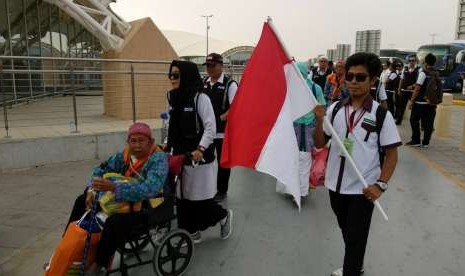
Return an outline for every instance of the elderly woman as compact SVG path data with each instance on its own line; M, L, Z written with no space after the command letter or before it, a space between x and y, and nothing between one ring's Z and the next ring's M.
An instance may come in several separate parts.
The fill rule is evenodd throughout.
M216 190L217 162L216 164L213 140L216 134L215 116L212 105L208 96L202 92L202 82L197 66L191 62L175 60L171 63L168 76L173 89L167 93L170 107L170 116L166 149L176 155L191 153L193 164L183 166L182 185L178 186L177 197L179 198L177 207L178 223L179 227L187 230L191 235L195 243L200 243L202 231L220 222L220 237L225 240L230 236L232 229L232 210L226 210L213 200Z
M100 241L96 254L96 262L90 266L90 272L97 272L108 265L117 248L125 243L125 238L135 225L139 225L148 222L148 212L140 212L142 202L156 196L168 188L167 184L168 166L167 155L155 146L150 127L144 123L135 123L128 129L127 142L123 151L117 153L93 170L84 193L76 199L69 222L78 220L93 204L96 193L109 191L113 193L115 201L122 206L130 204L130 209L125 212L117 212L109 216L104 223ZM116 173L126 177L131 177L134 181L129 184L118 184L102 177L107 173Z

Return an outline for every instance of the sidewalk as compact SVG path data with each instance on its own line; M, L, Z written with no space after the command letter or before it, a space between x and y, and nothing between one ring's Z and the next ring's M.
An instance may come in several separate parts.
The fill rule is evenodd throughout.
M244 169L234 169L232 175L229 196L225 204L234 210L233 235L226 241L219 239L219 227L212 228L202 233L203 242L195 247L194 258L186 274L191 276L216 275L326 275L341 265L343 256L343 242L335 218L331 210L327 191L323 188L318 189L304 202L300 214L289 198L275 193L275 181L270 177ZM428 276L447 275L462 275L465 265L462 258L465 254L465 192L439 173L417 158L411 149L404 148L400 150L399 165L388 192L382 197L381 202L390 218L389 222L384 222L378 211L374 211L372 225L365 262L365 276L416 275ZM2 190L0 197L0 274L11 276L42 275L42 264L49 258L58 242L75 196L82 191L88 171L98 161L92 160L83 162L71 162L0 175ZM153 275L151 265L130 270L130 275Z
M462 275L465 270L465 265L462 260L465 253L465 152L459 151L465 115L465 106L453 106L452 112L451 137L446 139L434 136L429 149L404 147L400 150L399 163L388 193L383 196L381 202L391 220L385 223L375 209L365 267L367 276L408 275ZM219 229L213 228L203 233L204 242L195 247L194 259L186 275L326 275L341 264L343 254L340 233L330 208L327 192L320 188L305 201L300 214L287 197L276 194L273 179L245 169L235 169L232 174L229 197L226 204L234 210L234 232L231 238L225 242L218 239ZM90 160L49 165L23 170L15 170L0 174L0 275L26 276L42 274L42 265L51 255L61 236L75 197L82 192L88 173L99 161ZM407 120L399 129L404 143L410 139L410 127ZM131 270L131 275L152 275L151 265Z

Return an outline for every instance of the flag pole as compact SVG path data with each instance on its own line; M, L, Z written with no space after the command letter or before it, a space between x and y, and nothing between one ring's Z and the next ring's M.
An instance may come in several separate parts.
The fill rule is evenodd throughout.
M369 187L365 179L362 175L358 168L345 147L331 124L326 115L324 118L324 122L328 127L330 131L332 136L348 161L354 170L360 180L365 188ZM299 77L305 84L305 86L314 101L314 102L318 102L308 86L300 71L297 67L293 59L290 55L279 34L273 25L271 17L267 17L267 22L281 44L281 46L289 59L292 60L293 67ZM388 221L388 217L378 200L374 201L374 203L382 215L385 220Z

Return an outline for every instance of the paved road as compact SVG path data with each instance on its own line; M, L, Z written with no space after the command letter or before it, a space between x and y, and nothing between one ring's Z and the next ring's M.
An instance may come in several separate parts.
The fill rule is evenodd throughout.
M244 169L235 169L232 174L230 194L226 204L234 210L234 232L228 241L219 240L219 227L203 232L204 242L196 246L194 259L186 275L326 275L341 265L343 254L342 240L335 218L330 209L327 191L319 189L306 200L300 213L286 196L276 194L272 178ZM403 148L400 153L400 162L388 192L384 195L381 202L390 217L390 222L384 222L379 213L375 211L365 262L366 276L415 275L429 276L448 275L464 275L465 267L465 190L418 158L411 149ZM0 195L0 275L41 275L41 265L51 254L59 239L74 197L82 190L89 169L98 162L94 160L53 165L0 175L2 191ZM151 275L151 266L133 269L131 275Z

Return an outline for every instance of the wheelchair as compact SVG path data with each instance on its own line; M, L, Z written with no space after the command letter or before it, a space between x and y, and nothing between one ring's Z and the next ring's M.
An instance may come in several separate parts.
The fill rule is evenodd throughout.
M180 182L180 176L182 172L182 165L184 161L184 156L179 156L183 158L170 158L170 164L168 180L171 192L164 197L164 202L156 208L144 208L143 212L148 212L148 224L137 225L131 232L124 246L117 249L119 256L119 266L113 269L108 269L106 275L120 272L122 276L127 276L129 269L143 265L152 264L154 272L158 275L162 276L181 275L186 271L191 262L194 251L193 241L189 233L185 230L173 228L172 223L176 217L175 209L176 203L176 198L174 194L176 187ZM150 245L153 249L153 255L149 258L145 257L146 253L144 250Z

